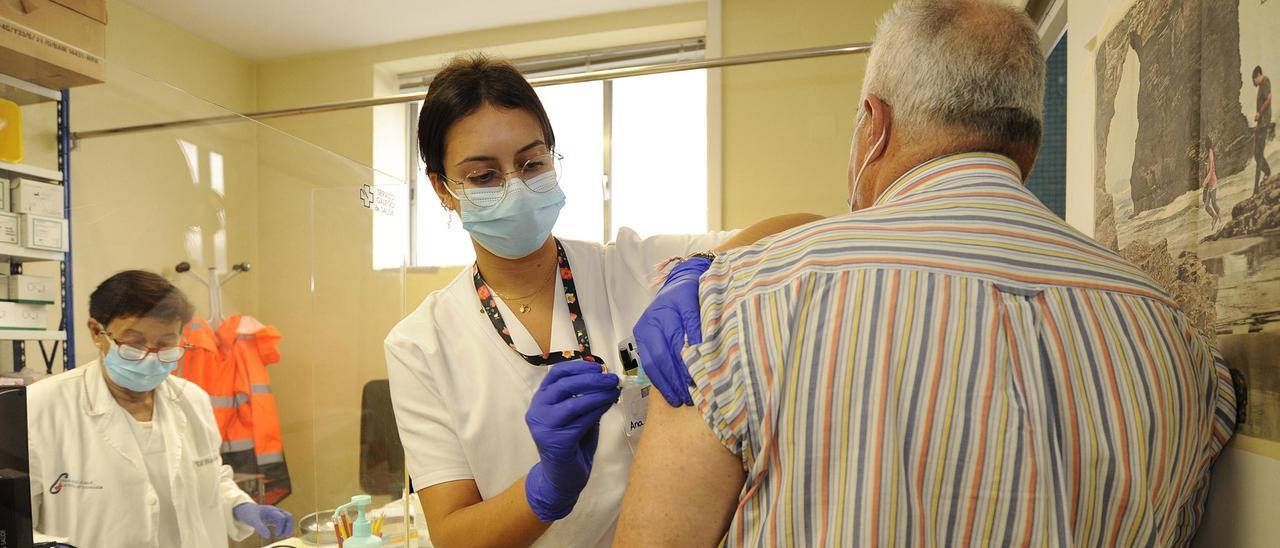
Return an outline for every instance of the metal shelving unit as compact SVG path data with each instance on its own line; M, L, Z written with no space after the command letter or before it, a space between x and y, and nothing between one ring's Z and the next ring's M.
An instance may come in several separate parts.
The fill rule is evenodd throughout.
M0 341L65 341L67 338L67 331L29 330L0 330Z
M69 90L64 89L59 92L60 97L57 111L58 137L58 162L62 177L64 204L64 217L67 222L67 250L59 266L62 310L59 326L64 335L62 345L64 370L74 369L75 365L74 330L73 314L74 310L72 267L71 196L70 178L71 166L69 155L72 149L72 136L69 119L70 99Z
M62 261L65 253L29 249L9 244L0 243L0 260L8 260L14 263L19 263L47 261Z
M56 171L38 167L21 164L16 164L0 161L0 172L9 175L19 175L43 180L51 182L63 182L63 173L60 171Z
M0 341L12 341L14 372L22 371L26 365L26 343L31 342L54 342L56 348L61 348L63 368L68 370L74 368L74 304L72 280L72 257L69 245L66 253L35 250L8 244L0 244L0 261L9 261L11 275L23 274L25 264L36 262L58 262L61 291L61 315L57 330L0 330ZM68 238L70 234L70 151L69 94L67 90L53 90L0 74L0 97L23 105L56 102L57 112L57 170L30 165L0 162L0 176L9 177L20 176L60 184L64 187L64 215L68 223Z

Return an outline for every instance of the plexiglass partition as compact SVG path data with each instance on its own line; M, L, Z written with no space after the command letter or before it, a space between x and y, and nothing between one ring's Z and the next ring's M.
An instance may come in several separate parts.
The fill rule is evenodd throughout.
M71 328L79 366L89 365L99 354L86 327L89 295L100 282L121 270L140 269L159 273L181 289L195 306L198 319L185 329L192 345L176 374L187 378L208 392L225 462L236 466L235 482L257 501L287 510L297 520L293 538L267 540L255 534L235 546L337 546L330 515L355 495L370 494L387 546L428 546L422 519L411 525L405 517L421 513L407 493L403 459L391 412L382 339L406 311L405 259L408 255L409 192L402 173L381 173L369 166L375 153L369 133L375 109L330 115L320 129L294 120L271 125L246 119L78 139L69 157L75 314ZM74 90L71 97L71 129L76 132L229 115L231 111L121 67L112 66L106 84ZM57 147L29 146L30 158L57 166ZM122 508L139 508L150 502L121 496L102 500ZM32 432L31 445L73 443ZM236 108L249 109L251 97L219 97ZM81 510L81 519L104 519L109 509ZM314 143L341 142L345 156ZM110 487L116 479L84 478ZM28 115L33 121L49 115L42 110ZM375 240L374 233L405 235ZM118 477L135 478L137 471L126 471Z

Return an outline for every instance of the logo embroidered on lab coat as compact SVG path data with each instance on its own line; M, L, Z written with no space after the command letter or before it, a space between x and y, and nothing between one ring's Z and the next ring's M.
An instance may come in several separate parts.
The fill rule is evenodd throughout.
M84 480L74 480L70 478L69 473L64 472L50 485L48 492L53 495L59 494L65 488L100 490L104 488L95 482Z

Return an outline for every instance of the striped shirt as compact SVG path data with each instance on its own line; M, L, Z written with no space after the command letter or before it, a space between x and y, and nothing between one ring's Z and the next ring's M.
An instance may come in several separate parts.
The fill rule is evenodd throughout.
M720 441L742 459L747 479L725 543L729 546L872 546L905 545L1168 546L1188 543L1196 530L1207 491L1210 466L1235 428L1235 396L1226 366L1160 287L1132 265L1054 217L1021 183L1018 167L1006 158L979 153L938 158L902 176L868 209L802 227L720 257L701 280L704 343L685 351L695 384L694 401Z

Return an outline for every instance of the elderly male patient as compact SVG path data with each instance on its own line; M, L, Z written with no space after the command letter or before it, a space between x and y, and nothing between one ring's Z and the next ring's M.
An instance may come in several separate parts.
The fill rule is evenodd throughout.
M869 546L928 545L1168 546L1187 544L1194 534L1206 495L1211 465L1235 427L1235 402L1229 372L1164 291L1138 269L1053 216L1024 186L1040 145L1044 66L1035 30L1026 15L994 3L954 0L909 0L898 3L880 23L867 70L850 158L850 214L820 221L709 260L697 258L681 263L635 329L644 366L670 403L650 403L649 423L635 460L617 535L618 546ZM686 333L669 311L671 300L701 297L702 324ZM679 360L686 334L688 368Z

